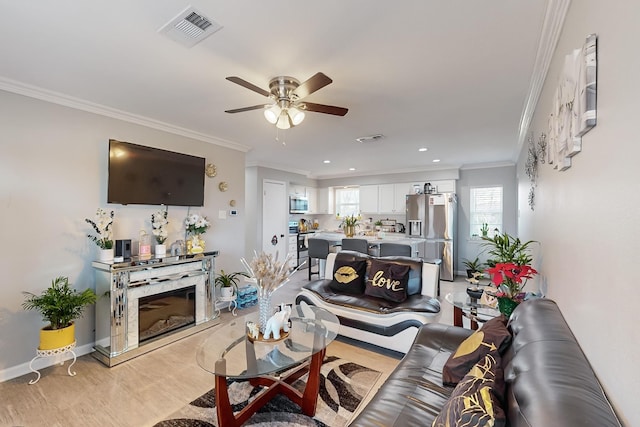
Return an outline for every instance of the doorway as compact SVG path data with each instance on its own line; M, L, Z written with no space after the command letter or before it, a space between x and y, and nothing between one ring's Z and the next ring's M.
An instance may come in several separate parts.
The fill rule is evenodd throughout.
M287 240L288 212L287 205L286 184L279 181L263 180L262 229L262 250L266 253L275 256L277 251L279 261L283 262L286 257L288 247Z

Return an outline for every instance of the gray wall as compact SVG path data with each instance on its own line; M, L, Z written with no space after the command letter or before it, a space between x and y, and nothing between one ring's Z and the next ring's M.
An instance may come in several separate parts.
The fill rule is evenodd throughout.
M205 179L205 207L191 209L205 215L212 221L212 227L205 235L207 249L219 249L221 254L217 261L217 270L241 268L239 260L244 253L244 153L142 126L6 92L0 91L0 235L4 241L0 249L0 367L0 380L28 372L27 367L37 348L39 330L44 324L37 312L22 310L23 290L40 294L56 276L67 276L78 289L95 288L94 273L90 262L97 258L96 246L85 237L92 230L83 220L92 217L98 207L115 210L114 235L116 239L137 239L141 228L151 232L150 217L159 207L110 205L106 204L108 150L108 139L112 138L203 157L217 166L218 176ZM90 351L94 338L93 308L75 326L80 353ZM183 237L183 222L188 208L169 207L169 243ZM236 200L240 216L219 221L218 210L228 210L231 198ZM219 181L229 182L229 190L223 193L218 190Z
M638 53L640 3L631 1L605 2L598 0L572 1L535 113L531 128L536 138L543 132L548 133L547 122L565 55L582 46L588 34L598 33L597 125L582 138L583 151L573 158L572 167L564 172L559 172L548 165L541 165L534 212L527 205L529 182L523 171L527 149L523 147L518 166L519 217L519 233L523 238L540 240L541 246L535 260L541 273L540 281L548 291L548 296L557 302L615 407L629 426L640 426L640 411L637 404L637 386L640 381L638 366L638 343L640 339L638 324L637 281L632 277L640 249L640 226L638 220L640 200L637 184L640 177L638 131L640 57Z
M512 235L517 235L517 199L516 166L511 166L471 169L464 169L460 171L460 179L457 183L458 205L458 236L457 240L458 252L456 271L464 272L465 268L462 262L466 259L472 260L479 256L482 262L486 261L486 255L480 241L470 239L469 211L470 207L470 191L471 187L490 186L503 186L503 228L500 232L506 232Z

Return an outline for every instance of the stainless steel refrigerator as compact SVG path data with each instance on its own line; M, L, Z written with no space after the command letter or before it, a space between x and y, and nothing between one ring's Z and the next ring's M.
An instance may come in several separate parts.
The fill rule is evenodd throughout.
M453 193L443 193L441 194L415 194L406 196L406 221L407 225L406 234L410 237L421 237L426 239L425 249L422 257L426 259L434 258L441 259L440 279L453 281L455 276L455 242L457 219L457 196Z

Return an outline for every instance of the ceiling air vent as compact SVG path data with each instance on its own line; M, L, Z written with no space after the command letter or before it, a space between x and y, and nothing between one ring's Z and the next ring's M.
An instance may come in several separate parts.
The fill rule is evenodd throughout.
M376 135L365 136L357 138L356 139L357 142L364 143L368 143L377 141L384 138L384 135L380 134L374 134Z
M222 26L206 17L190 6L189 6L170 21L161 27L158 32L165 35L175 41L188 47L191 47L222 28Z

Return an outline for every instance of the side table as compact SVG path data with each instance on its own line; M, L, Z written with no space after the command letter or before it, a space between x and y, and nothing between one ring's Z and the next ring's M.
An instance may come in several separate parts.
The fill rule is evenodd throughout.
M67 371L69 376L76 376L76 371L71 372L71 368L75 363L77 358L75 353L73 350L76 345L76 340L73 343L66 346L54 349L44 350L37 349L36 351L37 355L31 361L29 365L29 369L37 374L37 378L33 380L29 381L29 384L34 384L38 382L41 376L40 372L32 367L34 361L40 358L50 357L64 354L68 352L73 355L73 361L68 367ZM59 364L63 365L64 361Z

